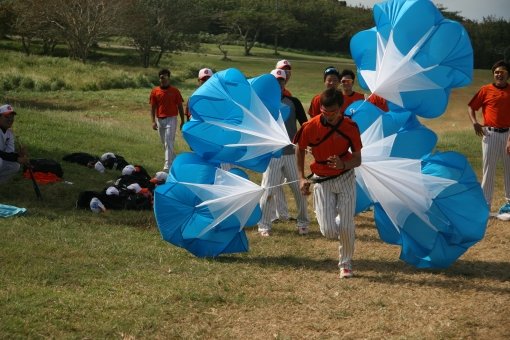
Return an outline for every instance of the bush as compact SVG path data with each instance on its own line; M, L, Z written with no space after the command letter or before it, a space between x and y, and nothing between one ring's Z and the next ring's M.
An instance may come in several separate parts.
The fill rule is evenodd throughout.
M21 87L25 89L34 89L35 85L35 81L31 78L27 77L24 77L21 82Z

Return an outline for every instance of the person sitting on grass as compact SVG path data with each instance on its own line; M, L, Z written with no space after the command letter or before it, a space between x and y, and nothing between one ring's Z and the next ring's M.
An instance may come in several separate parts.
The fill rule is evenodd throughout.
M13 175L19 171L21 165L29 166L29 160L25 149L20 147L20 150L16 151L15 146L15 138L12 129L16 113L11 105L7 104L0 106L0 184L7 182Z

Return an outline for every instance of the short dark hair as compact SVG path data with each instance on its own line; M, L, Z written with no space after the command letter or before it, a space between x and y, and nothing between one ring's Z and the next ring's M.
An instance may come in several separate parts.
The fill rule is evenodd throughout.
M344 69L341 73L339 78L341 79L345 76L350 76L354 81L355 79L355 74L352 70L348 69Z
M507 71L510 71L509 63L504 60L499 60L493 65L491 69L491 70L493 74L496 69L496 68L500 67L504 67Z
M338 104L339 107L342 107L344 101L343 99L343 95L341 92L334 88L329 88L321 93L320 102L322 106L327 107L334 106L332 105Z
M340 80L340 74L338 70L333 66L328 66L324 71L324 81L328 75L336 75Z
M165 74L169 76L170 76L171 73L170 70L166 69L161 69L158 74L158 76L165 75Z

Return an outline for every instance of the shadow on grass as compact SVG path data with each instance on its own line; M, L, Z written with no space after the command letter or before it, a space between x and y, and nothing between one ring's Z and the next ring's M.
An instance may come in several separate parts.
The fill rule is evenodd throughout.
M22 100L18 100L13 97L6 96L6 102L8 102L18 109L15 111L20 111L20 108L27 108L32 110L45 111L43 110L58 111L81 111L85 109L85 106L81 107L76 105L72 105L64 103L56 103L53 101L48 101L33 99L23 98Z
M401 261L391 262L379 260L361 259L354 261L356 278L386 284L390 283L437 287L459 290L473 289L499 293L510 293L510 289L495 287L483 282L470 281L465 279L487 279L502 282L510 281L510 262L458 261L448 269L421 269L415 268ZM319 260L305 257L293 256L287 256L225 257L216 258L216 261L224 263L240 263L253 264L261 266L275 266L293 269L308 269L318 271L331 272L336 270L337 261L330 259ZM438 276L430 278L430 274Z

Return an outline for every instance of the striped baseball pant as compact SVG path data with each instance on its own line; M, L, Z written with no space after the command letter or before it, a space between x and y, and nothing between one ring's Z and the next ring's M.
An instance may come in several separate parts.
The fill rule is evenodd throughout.
M339 268L345 267L350 268L350 263L352 259L354 251L355 231L354 217L356 201L355 178L355 172L351 170L336 178L319 183L314 184L314 203L317 220L322 234L327 238L339 240Z
M287 179L295 200L298 211L297 222L297 227L308 227L310 222L308 217L306 197L302 195L299 188L297 166L296 159L294 154L283 155L279 158L272 158L266 170L263 175L261 185L263 188L267 188L261 198L260 203L262 213L262 217L258 224L259 231L266 230L271 230L271 221L272 213L275 209L275 195L277 187L273 187L283 183L285 177Z
M167 170L170 168L174 158L175 158L174 149L174 144L177 126L177 116L172 116L174 117L158 118L157 121L158 130L160 138L165 150L165 161L163 169Z
M485 128L484 130L486 134L482 139L482 164L483 174L481 186L486 200L490 209L492 201L497 164L498 160L502 159L503 163L505 197L508 202L510 199L510 156L506 152L506 143L510 132L501 133L489 130Z

